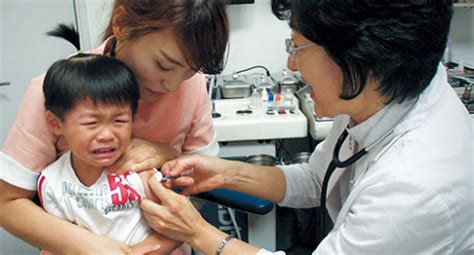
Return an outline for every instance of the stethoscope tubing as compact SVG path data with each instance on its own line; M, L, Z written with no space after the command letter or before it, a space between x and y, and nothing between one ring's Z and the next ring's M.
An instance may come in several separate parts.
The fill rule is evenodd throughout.
M326 227L327 217L327 212L326 203L327 191L330 178L336 168L346 168L351 165L364 156L377 145L394 133L395 128L407 117L410 112L412 112L418 100L418 97L410 108L391 129L367 147L362 149L352 156L347 159L343 161L340 160L339 155L341 147L348 135L348 131L349 125L343 131L337 140L333 152L332 159L324 175L321 193L320 202L320 232L322 240L329 232Z
M320 199L320 206L321 210L320 219L320 227L321 237L327 236L327 230L326 223L327 221L326 204L327 191L330 178L337 167L338 168L345 168L349 166L354 163L368 153L365 148L359 151L355 154L349 158L343 161L340 160L339 157L340 150L344 141L348 137L347 127L341 134L338 139L333 152L333 157L328 167L323 180L322 191Z

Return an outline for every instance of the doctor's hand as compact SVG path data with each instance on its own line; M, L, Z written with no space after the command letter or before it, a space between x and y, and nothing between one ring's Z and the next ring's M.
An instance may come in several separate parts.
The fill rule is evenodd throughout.
M161 201L161 205L147 199L141 201L140 205L143 214L149 225L156 231L172 239L182 241L192 245L193 241L197 240L210 226L201 216L199 213L186 197L164 187L154 178L150 178L148 183L154 193Z
M143 214L148 223L155 231L172 239L182 241L190 245L195 249L202 251L205 254L216 254L217 247L219 247L223 240L228 234L221 231L211 225L202 218L200 214L186 197L166 188L159 183L156 178L150 178L148 182L154 193L163 203L160 205L149 200L145 199L140 204ZM226 254L256 254L261 249L233 238L226 246L225 250Z
M223 186L230 177L229 165L229 161L228 161L215 157L194 154L179 157L179 158L167 162L162 166L161 171L164 176L181 176L171 181L166 181L163 185L169 188L176 186L183 188L181 194L186 195L194 194L212 190Z
M125 153L112 165L107 168L108 173L124 174L124 172L131 171L139 172L145 170L147 170L155 167L158 168L167 160L176 158L179 154L175 149L168 145L162 144L157 144L146 141L142 139L133 138L130 143Z

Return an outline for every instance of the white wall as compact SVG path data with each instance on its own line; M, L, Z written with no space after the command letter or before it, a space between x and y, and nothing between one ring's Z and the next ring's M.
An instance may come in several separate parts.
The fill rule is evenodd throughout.
M227 65L223 73L226 74L255 65L264 65L273 73L286 68L286 63L287 57L284 40L290 36L290 30L286 21L280 21L271 13L270 0L256 0L254 4L232 5L228 7L228 12L230 24L230 51Z
M114 0L76 0L75 2L76 4L78 27L80 34L81 45L81 49L85 50L94 48L100 45L102 42L103 33L111 17Z
M45 32L50 31L58 22L74 23L74 17L73 0L0 0L0 81L10 81L12 85L0 87L0 148L2 147L6 136L10 128L12 122L16 114L16 111L30 80L34 77L44 72L54 61L64 57L74 52L74 47L67 42L63 40L46 36Z
M2 147L15 115L16 111L30 80L34 77L46 71L47 67L54 61L70 54L75 51L73 47L63 40L47 37L44 33L50 30L59 22L66 22L70 23L74 21L73 0L0 0L0 81L10 81L12 85L5 87L0 87L0 148ZM0 255L14 255L39 254L39 250L10 235L4 229L0 228Z
M452 61L458 63L463 60L465 66L470 68L474 68L474 8L455 7L454 13L451 25L450 36L450 44L452 56Z

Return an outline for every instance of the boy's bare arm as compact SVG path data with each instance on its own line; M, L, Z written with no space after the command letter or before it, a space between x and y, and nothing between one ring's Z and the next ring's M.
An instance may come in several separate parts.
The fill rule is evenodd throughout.
M162 247L156 252L151 254L168 254L182 244L182 242L167 238L167 237L162 235L158 233L154 233L154 234L150 236L146 239L133 247L133 248L145 245L153 245L158 244ZM146 197L146 198L151 200L157 203L160 203L160 201L153 193L148 185L148 178L154 178L154 170L147 170L139 173L139 175L142 181Z
M154 178L154 170L146 170L138 173L141 179L143 185L146 198L158 203L162 203L161 202L154 194L151 190L148 183L148 179L150 178Z

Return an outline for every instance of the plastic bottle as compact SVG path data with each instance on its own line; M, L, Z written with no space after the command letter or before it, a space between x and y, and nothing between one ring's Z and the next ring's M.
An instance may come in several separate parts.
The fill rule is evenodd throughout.
M294 107L294 96L290 88L287 88L283 93L284 100L283 103L284 106L292 108Z
M270 90L268 93L268 101L269 103L274 101L274 93Z
M266 112L268 105L268 94L266 88L262 88L261 99L261 106Z
M256 110L257 109L260 107L260 95L257 90L258 89L254 88L252 93L251 96L251 108Z
M275 95L275 102L274 104L276 108L279 108L281 106L282 102L282 98L281 94L277 93Z
M274 103L274 95L272 91L273 90L269 90L267 100L268 100L267 104L267 108L269 109L273 109L275 108Z

